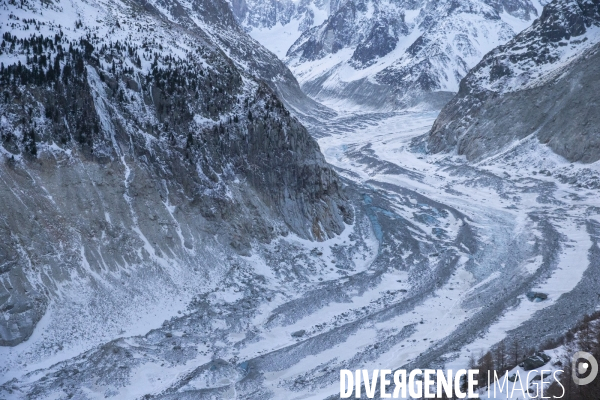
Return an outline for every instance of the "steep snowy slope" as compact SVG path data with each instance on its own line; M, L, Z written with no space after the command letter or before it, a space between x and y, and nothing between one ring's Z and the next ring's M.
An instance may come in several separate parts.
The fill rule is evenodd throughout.
M40 344L50 354L73 340L108 336L141 321L151 309L173 313L194 290L212 285L231 268L227 254L250 254L252 243L266 243L281 234L292 232L305 239L323 240L341 233L351 216L337 178L302 125L289 112L265 80L277 75L281 85L293 86L295 81L286 82L285 68L236 26L226 2L209 0L192 2L70 1L51 3L33 0L1 6L0 17L2 40L0 51L0 209L0 346L14 346L31 336L40 318L53 344Z
M288 49L298 38L302 33L316 25L322 24L329 15L330 7L336 7L336 0L330 4L330 0L233 0L230 5L237 20L249 33L253 37L278 56L283 59Z
M600 94L600 0L556 0L545 7L540 19L510 42L488 54L461 82L460 92L443 110L433 127L428 139L429 149L434 152L455 151L471 160L477 160L496 153L532 134L560 155L571 161L593 162L600 159L600 115L598 111Z
M404 107L426 100L435 104L449 100L448 92L457 92L460 79L490 50L507 41L530 24L538 16L539 3L528 0L485 1L481 0L455 1L429 1L352 0L341 3L323 25L307 30L290 49L286 61L306 92L312 97L325 102L343 101L380 108Z
M243 31L230 9L230 5L224 1L167 1L157 0L156 5L166 17L175 22L186 29L194 30L200 27L208 35L214 43L219 45L238 67L260 78L278 93L284 103L299 116L310 114L317 115L330 112L326 108L308 98L300 88L295 78L285 64L272 53L258 43Z

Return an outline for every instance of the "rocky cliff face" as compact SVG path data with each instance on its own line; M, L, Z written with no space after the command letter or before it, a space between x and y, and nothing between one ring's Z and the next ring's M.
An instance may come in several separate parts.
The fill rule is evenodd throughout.
M305 32L289 50L287 62L308 94L322 101L341 98L380 109L403 107L423 101L433 102L448 101L448 93L457 92L459 81L488 51L510 39L533 21L541 7L539 3L527 0L511 1L413 1L353 0L340 3L325 23Z
M316 25L320 25L329 16L330 8L336 6L328 0L235 0L230 2L230 6L239 25L253 37L281 59L285 57L286 52L302 33Z
M571 161L592 162L599 160L600 136L597 129L600 123L597 111L600 89L598 63L600 59L600 1L556 0L546 6L539 20L513 40L489 53L461 82L460 92L442 111L428 136L428 147L432 152L455 151L471 160L478 160L497 153L531 135L536 135L540 142L546 144L555 152Z
M297 23L299 32L303 32L313 26L319 16L315 14L327 13L330 9L330 0L235 0L231 2L232 10L237 20L245 27L250 30L254 28L273 28L276 24L287 25L291 23Z
M70 327L69 316L88 313L100 331L117 327L131 309L146 309L172 295L208 283L228 269L227 254L250 254L253 245L290 232L309 240L322 240L341 232L351 216L337 177L324 160L316 143L286 108L274 90L296 82L285 82L289 72L281 64L264 65L267 57L275 58L237 28L225 1L186 2L82 2L42 3L27 1L21 6L9 5L2 23L0 125L0 311L0 346L13 346L27 339L50 306L61 304L47 324L65 324L65 336L78 335L76 326ZM265 83L271 74L279 74L279 84ZM207 24L211 12L219 27Z

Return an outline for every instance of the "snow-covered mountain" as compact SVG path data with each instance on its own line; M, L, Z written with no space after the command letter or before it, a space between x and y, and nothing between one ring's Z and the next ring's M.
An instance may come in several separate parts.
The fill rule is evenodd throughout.
M546 350L600 306L600 255L600 163L570 163L531 135L485 163L425 150L459 150L476 161L471 148L489 151L527 121L550 121L537 135L552 133L549 144L560 153L561 143L571 159L593 160L597 129L598 1L558 0L547 6L537 24L480 61L475 54L531 22L537 7L525 1L377 1L285 2L206 0L25 0L0 6L0 399L252 399L339 398L341 369L463 369L483 353L515 372L532 351ZM306 63L336 72L323 80L335 86L343 71L365 71L366 78L319 95L341 107L336 115L308 99L284 63L249 36L299 27L307 16L301 6L312 7L315 19L294 51L307 52ZM449 95L449 78L469 62L482 62L460 84L460 92L441 115L433 109L384 110ZM560 351L547 352L546 367L557 368ZM490 115L505 118L481 131L476 127ZM325 60L346 54L344 63L328 67ZM360 103L381 109L340 109ZM318 25L316 9L332 16ZM293 114L311 121L308 132ZM280 4L296 7L286 15ZM401 73L406 64L415 75Z
M287 51L302 33L316 25L322 24L328 16L331 8L336 6L336 0L287 0L231 0L231 7L237 20L249 34L278 56L283 59Z
M542 6L536 1L524 0L488 1L480 0L458 1L429 1L352 0L341 3L324 23L305 32L288 51L286 61L306 92L314 98L327 103L338 100L378 108L391 108L404 107L424 100L446 102L449 98L448 93L457 93L460 80L488 51L505 42L533 22Z
M140 322L150 309L173 309L189 290L208 285L231 267L226 257L249 253L254 242L264 243L281 234L293 234L311 240L323 240L341 233L351 214L335 172L325 163L317 144L277 96L277 90L299 90L296 82L282 62L239 29L225 1L176 2L66 1L51 3L33 0L3 6L1 12L0 83L3 90L0 105L0 223L0 346L15 346L31 336L37 323L46 315L44 325L59 347L97 331L102 320L101 338ZM11 368L7 360L1 368Z
M471 160L478 160L506 149L533 135L560 155L571 161L593 162L600 159L600 144L598 103L600 99L600 0L555 0L544 8L542 15L533 25L506 44L489 53L462 81L458 95L446 105L433 127L428 140L429 149L434 152L455 151Z
M234 15L241 25L251 30L254 28L271 28L277 25L286 25L298 20L298 29L302 32L310 28L316 24L320 24L319 20L323 18L323 14L328 14L330 10L330 0L232 0L231 5Z
M441 107L458 89L458 83L466 74L488 51L509 40L526 27L537 17L545 0L512 0L498 1L472 0L460 2L446 0L434 1L349 0L345 1L303 0L247 0L231 2L231 7L239 23L258 41L286 61L307 94L323 103L369 106L375 109L403 108L424 101Z

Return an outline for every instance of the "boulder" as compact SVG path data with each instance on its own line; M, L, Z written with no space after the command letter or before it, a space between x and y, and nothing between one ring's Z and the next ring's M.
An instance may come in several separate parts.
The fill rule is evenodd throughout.
M541 367L546 364L550 361L551 357L542 352L539 352L525 359L519 366L523 368L526 371L533 370L537 368Z
M538 302L546 300L548 297L548 295L544 293L538 292L533 292L531 291L526 294L526 295L529 300L534 302Z
M300 331L296 331L291 334L292 337L299 338L305 335L306 331L304 330L298 330Z

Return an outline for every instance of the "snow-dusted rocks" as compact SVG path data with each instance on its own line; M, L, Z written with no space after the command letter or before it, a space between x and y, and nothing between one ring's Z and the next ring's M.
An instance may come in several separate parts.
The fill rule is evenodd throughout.
M463 80L458 95L446 105L433 127L428 139L429 150L434 152L453 151L463 154L470 160L478 160L514 145L530 135L535 135L541 143L547 144L553 151L571 161L594 162L600 158L600 115L597 111L600 91L600 44L600 1L556 0L546 6L539 20L508 43L490 52Z
M234 14L237 20L245 27L250 30L264 28L272 28L278 25L284 26L290 24L296 25L298 30L302 32L321 22L324 16L327 15L330 9L330 0L231 0L231 6Z
M233 13L241 26L253 37L279 57L283 58L289 48L303 32L317 25L321 25L330 13L330 0L234 0L230 2ZM336 7L333 3L331 7Z

